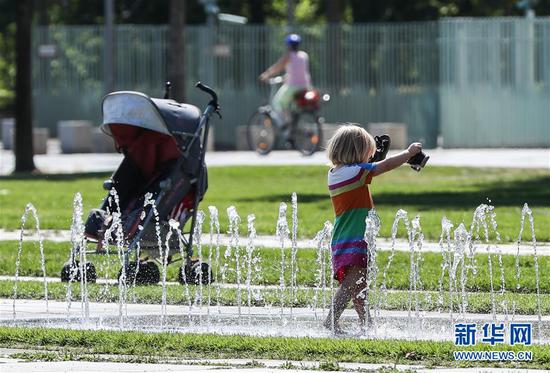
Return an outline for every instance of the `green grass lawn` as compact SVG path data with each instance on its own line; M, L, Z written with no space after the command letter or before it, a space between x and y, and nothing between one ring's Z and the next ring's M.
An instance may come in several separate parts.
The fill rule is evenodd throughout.
M550 176L548 170L456 168L452 167L428 167L419 173L412 172L408 166L373 179L371 191L379 214L382 220L382 236L388 237L395 214L398 209L406 209L411 216L420 214L424 235L429 239L438 239L441 232L441 220L444 215L457 225L463 221L469 227L474 209L481 203L490 203L496 206L498 227L503 241L514 242L518 237L522 205L527 202L534 212L538 241L550 241ZM227 219L225 211L228 206L235 205L243 221L242 230L246 230L246 214L255 213L258 233L263 234L274 234L280 201L290 203L291 192L298 193L299 209L299 236L311 237L322 228L324 221L333 219L332 208L327 194L326 181L327 166L293 166L289 167L230 167L209 169L209 189L200 207L207 212L208 205L216 205L220 211L222 230L226 230ZM32 202L38 210L42 228L55 229L66 229L70 227L73 195L77 192L82 192L85 210L99 206L106 193L102 190L102 182L108 175L71 175L15 177L0 178L0 228L18 229L26 203ZM530 239L527 228L524 238Z
M550 369L550 346L546 345L521 346L486 345L464 348L455 346L450 342L411 341L395 340L372 340L345 338L308 338L262 337L231 335L227 336L203 334L125 332L0 327L0 345L9 348L29 348L43 352L36 355L38 359L57 359L95 354L96 359L105 354L132 357L134 362L145 362L152 358L166 358L170 357L212 359L223 358L273 359L302 361L304 360L326 362L333 365L332 371L338 362L349 362L426 365L431 367L446 366L458 367L475 366L487 366ZM458 363L454 361L453 352L459 350L489 350L530 351L534 354L532 362L510 363L506 364L485 362L467 363Z
M513 308L515 314L534 315L538 313L538 306L535 294L506 293L502 295L497 293L495 297L495 313L510 314ZM311 288L301 288L292 293L286 289L283 296L284 306L321 308L330 306L330 289L318 290ZM439 293L430 291L419 294L418 298L413 297L411 310L415 310L416 298L418 301L419 309L423 311L439 311L448 313L452 305L453 312L460 312L461 294L453 294L452 299L447 292L440 297ZM378 293L371 293L371 310L379 305L380 309L404 311L409 309L409 295L407 291L393 291L386 294ZM209 295L211 305L232 306L238 305L237 289L221 288L219 294L215 284L210 287L202 286L202 305L208 304ZM160 304L162 300L162 285L154 286L137 286L129 288L127 302L145 304ZM187 290L182 286L167 286L167 304L187 306L190 302L195 305L200 291L198 286L190 285ZM94 302L119 302L119 290L117 285L88 284L88 300ZM467 293L468 304L466 312L490 314L493 310L490 294L483 292ZM281 292L277 289L263 289L258 297L258 292L251 292L251 307L281 307ZM43 282L38 280L19 282L17 288L17 299L45 299ZM48 300L67 301L67 283L48 283ZM0 281L0 298L13 298L13 281ZM550 296L541 295L541 314L546 315L550 313ZM72 299L79 301L81 297L80 282L72 285ZM246 307L248 303L248 293L243 287L240 292L241 306Z
M536 291L535 281L534 258L529 256L521 256L519 261L521 273L520 289L516 289L516 280L515 257L511 255L502 255L502 262L506 291L531 293ZM255 278L253 284L279 285L281 269L281 249L260 248L256 249L260 260L260 270L254 273L260 276ZM316 249L299 249L297 253L297 283L304 286L316 286L318 273L317 254ZM387 276L387 289L409 290L410 256L407 252L396 252ZM423 290L438 291L441 273L442 256L438 253L423 253L420 274ZM44 249L46 260L46 272L48 276L58 277L63 264L67 261L70 249L70 243L44 242ZM491 291L488 261L487 254L478 254L476 258L478 270L476 274L469 273L466 288L470 291ZM42 276L37 244L29 241L23 247L20 270L21 276ZM14 275L18 243L14 241L0 241L0 275ZM100 277L117 278L121 263L114 253L108 259L106 255L88 256L94 263ZM550 277L546 275L550 270L550 257L538 257L540 276L540 288L542 293L550 294ZM226 282L236 283L236 276L234 254L227 261L224 259L225 247L220 250L220 267L227 263L229 269L226 273ZM498 257L492 255L494 290L500 290L501 269L498 263ZM377 258L379 270L378 283L381 284L383 272L391 252L380 251ZM176 263L168 267L168 280L176 281L180 263ZM291 275L289 270L290 256L290 249L286 249L285 254L286 269L285 280L289 285ZM246 275L245 263L241 261L242 284ZM221 279L220 269L213 263L214 275ZM448 272L446 272L443 284L445 289L448 289ZM209 247L203 247L205 259L209 256ZM240 248L241 258L245 256L244 249ZM330 278L329 267L327 262L327 278Z

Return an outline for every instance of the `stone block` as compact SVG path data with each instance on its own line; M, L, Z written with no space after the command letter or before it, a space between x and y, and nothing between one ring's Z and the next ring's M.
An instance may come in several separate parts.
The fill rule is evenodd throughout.
M49 130L46 128L33 128L33 154L47 154L47 144L49 136ZM7 122L3 122L2 127L2 134L3 146L5 150L15 150L15 127L13 123Z
M242 125L237 127L236 128L236 132L235 136L236 144L235 142L236 147L236 151L237 150L243 151L250 150L248 143L247 131L247 127L246 125Z
M214 151L215 149L215 136L214 127L211 125L210 124L209 131L206 149L208 151Z
M90 153L93 147L92 144L92 125L90 121L71 120L63 121L58 122L57 131L62 153Z
M47 146L49 135L49 130L46 128L33 128L33 142L34 154L46 154L47 152Z
M321 139L321 148L322 150L326 149L328 141L330 140L340 126L341 125L330 123L323 123L321 126L321 134L322 132Z
M106 134L98 127L93 127L91 131L92 135L92 153L116 153L116 149L114 143L114 139Z
M13 147L13 130L15 126L15 119L13 118L3 118L1 121L1 130L2 142L4 150L11 150Z
M383 123L368 123L367 129L371 135L375 136L384 134L388 134L391 139L391 144L390 149L403 149L408 146L408 142L407 125L403 123L396 123L387 122Z

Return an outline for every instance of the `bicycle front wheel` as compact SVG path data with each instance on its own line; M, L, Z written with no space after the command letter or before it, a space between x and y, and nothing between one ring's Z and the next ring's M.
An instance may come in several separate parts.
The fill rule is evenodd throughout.
M276 140L276 127L270 115L266 112L257 111L250 119L247 128L247 137L249 148L261 155L267 155L274 148Z
M320 148L321 144L322 135L320 118L318 116L315 112L302 112L296 119L293 134L294 145L298 151L307 156L314 154Z

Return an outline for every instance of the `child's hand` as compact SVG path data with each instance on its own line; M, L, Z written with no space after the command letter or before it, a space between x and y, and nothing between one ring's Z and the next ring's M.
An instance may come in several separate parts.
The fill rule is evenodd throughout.
M417 154L422 151L422 143L416 142L409 145L408 149L398 153L400 154L393 155L379 162L376 162L376 167L373 175L376 176L384 173L396 168L405 163Z
M422 150L422 144L418 142L417 142L410 144L407 150L410 155L413 156L416 154L421 152Z

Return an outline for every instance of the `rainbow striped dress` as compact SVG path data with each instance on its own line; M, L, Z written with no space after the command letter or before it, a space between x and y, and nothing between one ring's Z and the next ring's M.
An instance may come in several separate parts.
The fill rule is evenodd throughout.
M335 219L331 244L332 252L332 260L335 276L347 266L356 266L365 268L367 265L368 247L364 237L366 225L365 220L369 210L373 208L373 201L368 186L371 182L376 164L371 163L361 163L363 164L346 165L328 171L328 186L335 214Z

